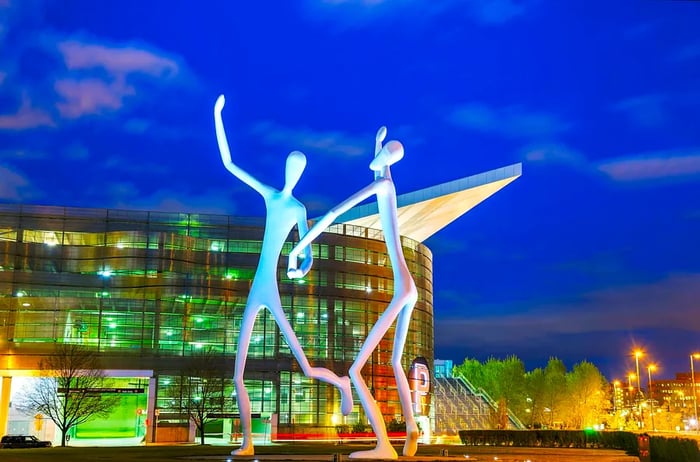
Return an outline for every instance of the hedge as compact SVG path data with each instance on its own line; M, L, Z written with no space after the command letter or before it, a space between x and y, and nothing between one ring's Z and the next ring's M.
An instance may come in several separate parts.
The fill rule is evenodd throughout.
M584 448L598 448L624 450L627 454L639 456L638 435L630 432L616 431L610 431L600 432L588 430L460 430L459 435L463 444L472 446L483 445L498 446ZM656 436L651 436L649 442L649 449L652 462L700 462L700 450L695 440L683 438Z

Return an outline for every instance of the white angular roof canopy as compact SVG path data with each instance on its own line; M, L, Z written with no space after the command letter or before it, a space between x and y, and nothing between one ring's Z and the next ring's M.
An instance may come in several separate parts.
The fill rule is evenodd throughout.
M522 164L518 163L416 191L397 196L398 216L401 235L422 242L522 175ZM336 223L350 224L370 228L381 229L376 201L352 208L337 219Z

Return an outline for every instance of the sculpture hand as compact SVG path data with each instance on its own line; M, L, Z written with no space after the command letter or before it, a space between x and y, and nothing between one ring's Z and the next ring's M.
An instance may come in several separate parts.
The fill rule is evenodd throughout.
M300 268L297 268L297 260L298 256L295 254L290 254L288 262L288 266L287 275L290 279L298 279L302 278L310 271L313 261L312 255L306 256L302 259Z

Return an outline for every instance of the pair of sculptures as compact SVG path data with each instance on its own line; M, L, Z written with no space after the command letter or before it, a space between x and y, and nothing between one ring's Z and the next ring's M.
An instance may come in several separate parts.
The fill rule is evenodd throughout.
M407 431L403 455L412 456L416 454L419 431L413 414L407 377L401 365L401 360L413 308L417 300L417 291L405 261L401 246L397 215L396 191L390 175L390 166L403 157L403 146L397 140L383 144L386 134L386 127L380 127L375 140L375 156L370 164L375 180L333 208L309 230L305 206L293 196L293 190L307 164L304 154L296 150L287 156L284 187L280 191L262 183L233 162L221 117L226 98L222 95L216 100L214 115L217 140L222 160L228 171L258 192L264 199L267 215L260 259L249 294L240 329L235 365L234 380L242 428L242 444L232 455L245 456L254 455L252 436L251 405L243 378L253 327L258 313L264 308L271 313L305 375L333 385L341 392L341 411L345 416L353 410L352 382L377 439L376 447L370 450L353 452L349 457L360 459L394 459L398 457L389 440L383 418L361 374L361 370L394 321L396 325L392 357L392 363ZM393 273L395 293L390 303L372 328L346 376L340 377L328 369L311 366L282 308L277 281L277 264L284 244L291 230L297 225L300 239L288 256L288 277L301 279L312 267L311 242L327 228L341 214L374 194L377 198L380 219Z

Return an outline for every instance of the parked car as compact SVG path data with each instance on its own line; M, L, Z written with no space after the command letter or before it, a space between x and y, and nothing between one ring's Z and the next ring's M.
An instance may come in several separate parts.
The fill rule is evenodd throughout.
M51 447L52 443L49 441L42 441L34 436L28 435L4 435L0 441L0 448L26 448L47 447Z

